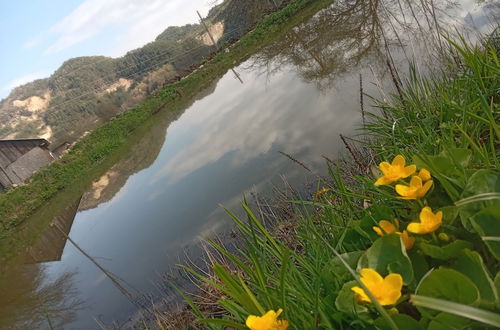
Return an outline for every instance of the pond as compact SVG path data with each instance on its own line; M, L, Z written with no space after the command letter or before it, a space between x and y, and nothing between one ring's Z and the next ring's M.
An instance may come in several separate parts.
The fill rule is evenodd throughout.
M238 212L241 200L250 194L269 195L285 181L307 195L314 191L315 176L326 174L325 156L334 160L346 149L339 135L355 136L363 120L360 102L360 86L366 95L384 99L394 92L393 76L388 69L387 61L402 75L407 72L410 60L422 72L428 72L428 62L437 63L442 40L435 39L437 34L467 27L467 36L472 39L492 26L498 14L498 6L491 2L460 1L457 6L441 0L436 8L431 1L405 1L389 0L340 1L287 32L282 37L227 73L197 96L190 105L178 113L158 112L153 124L134 142L130 151L104 175L80 198L68 204L65 210L53 220L53 224L34 246L26 251L25 264L10 269L0 283L0 328L51 328L93 329L103 325L123 326L142 306L162 297L159 279L189 253L195 254L200 238L226 232L232 223L221 206ZM290 160L284 153L305 164L310 171ZM364 96L364 109L369 109L371 99Z

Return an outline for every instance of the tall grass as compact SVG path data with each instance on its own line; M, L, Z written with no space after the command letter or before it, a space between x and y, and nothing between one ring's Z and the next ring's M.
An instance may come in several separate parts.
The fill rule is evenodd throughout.
M243 204L248 220L240 219L228 210L238 228L242 243L235 253L212 240L211 245L216 253L225 256L225 263L212 262L212 273L208 275L189 267L184 268L198 279L219 292L217 303L226 313L220 316L203 315L196 302L186 297L201 324L210 329L229 327L246 329L245 320L250 315L262 315L269 310L284 309L280 318L288 320L292 329L410 328L421 329L460 324L478 327L497 324L498 300L488 304L485 299L472 307L441 299L440 315L430 304L424 305L425 297L416 296L410 300L410 294L418 290L425 278L437 267L454 267L461 253L471 253L478 256L484 271L482 279L492 284L491 275L500 272L499 262L489 252L491 247L477 235L484 235L468 226L468 217L456 217L462 211L461 206L473 201L462 198L470 177L484 169L490 170L490 178L499 177L500 67L498 57L498 39L493 38L481 45L473 48L463 40L456 42L448 40L449 61L446 70L429 78L421 77L413 68L399 95L387 103L377 102L381 114L372 114L364 129L369 141L364 147L375 151L379 161L392 159L398 153L428 167L435 181L432 193L425 203L446 210L441 242L436 235L417 239L417 246L407 254L388 250L378 255L381 263L398 253L406 260L411 260L411 281L406 282L402 298L398 301L397 310L384 308L371 296L376 305L357 303L350 288L354 285L360 286L370 295L369 291L359 279L356 272L367 249L380 239L372 229L381 219L404 218L411 219L423 205L421 201L412 203L400 199L387 187L374 187L372 177L367 177L364 171L358 171L358 175L345 180L345 161L329 165L330 181L319 182L318 187L330 187L330 191L324 190L313 200L289 200L294 209L293 217L298 219L290 240L281 239L274 228L264 226L247 204ZM468 198L495 203L498 193L493 191ZM470 310L478 311L483 317L468 317ZM461 243L448 244L449 236ZM498 288L500 281L498 274L495 281ZM430 244L435 248L424 251Z

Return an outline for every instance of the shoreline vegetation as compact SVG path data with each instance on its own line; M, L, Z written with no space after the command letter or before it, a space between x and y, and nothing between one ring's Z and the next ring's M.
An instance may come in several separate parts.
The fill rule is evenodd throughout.
M423 78L413 66L405 82L395 82L397 92L387 101L376 102L377 114L368 112L361 140L349 150L351 156L337 161L328 160L329 179L318 180L316 194L308 200L296 195L281 196L271 212L268 205L251 208L246 202L242 204L247 219L240 219L227 209L237 228L238 245L230 247L217 240L209 240L205 248L205 266L180 265L197 291L177 289L187 303L178 312L155 307L147 321L140 322L138 328L148 328L150 323L161 329L186 328L233 329L347 329L356 328L401 329L480 329L500 327L500 59L499 28L475 47L461 38L444 40L446 68L439 73Z
M45 205L55 199L66 200L60 195L69 194L74 200L89 187L92 181L99 177L121 157L133 144L132 138L147 126L158 112L175 112L189 102L196 94L236 65L247 59L258 50L274 40L298 23L331 3L334 0L294 0L276 11L265 16L249 31L232 44L228 43L221 45L218 52L212 57L201 62L195 71L181 80L164 86L158 93L139 105L123 113L112 121L101 126L82 139L64 156L35 173L26 185L14 188L0 194L0 261L4 262L16 257L17 252L28 246L36 240L37 234L49 225L47 221L33 225L24 221L37 212ZM46 218L50 218L49 214L42 210ZM26 231L21 236L20 231ZM34 227L25 230L29 226Z

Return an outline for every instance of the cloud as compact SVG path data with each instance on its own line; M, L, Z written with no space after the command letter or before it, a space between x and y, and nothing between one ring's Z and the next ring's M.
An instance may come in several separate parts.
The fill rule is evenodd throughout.
M188 1L178 0L167 1L159 0L144 1L140 0L85 0L82 4L46 31L24 44L26 48L34 47L39 44L41 39L46 39L50 37L54 39L45 50L45 54L57 53L90 39L111 32L110 43L116 44L116 48L110 51L114 54L103 54L117 56L151 41L168 26L185 24L196 21L196 10L208 12L208 5L205 0ZM96 53L100 53L98 49Z

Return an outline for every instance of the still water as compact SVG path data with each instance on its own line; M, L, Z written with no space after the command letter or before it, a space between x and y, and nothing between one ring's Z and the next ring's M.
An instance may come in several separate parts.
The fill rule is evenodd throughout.
M421 71L425 71L425 58L438 59L434 55L440 42L430 41L437 32L468 24L471 39L481 30L490 27L498 8L491 2L461 1L456 7L442 0L437 8L429 6L434 1L341 1L299 25L278 40L235 68L242 82L230 71L198 95L190 105L174 116L164 111L156 115L154 124L134 144L132 150L92 185L82 198L68 205L36 245L26 252L26 264L10 270L2 280L0 290L0 328L43 328L93 329L105 324L124 325L146 300L141 294L149 294L152 301L162 296L158 286L160 276L182 261L184 253L198 244L200 238L226 231L232 223L219 205L236 211L244 195L253 192L266 195L286 177L289 183L299 188L312 177L308 172L282 155L282 151L305 163L317 174L326 174L323 156L334 158L345 149L338 135L354 136L361 122L360 101L360 74L365 94L386 99L392 90L391 76L387 73L387 50L391 51L392 59L401 72L407 72L408 60L414 60ZM369 99L365 97L365 107L369 106Z

